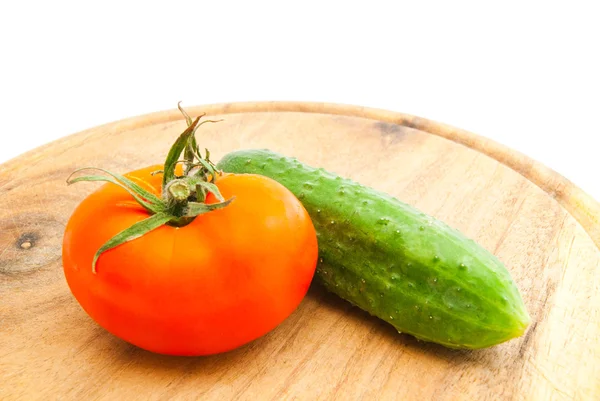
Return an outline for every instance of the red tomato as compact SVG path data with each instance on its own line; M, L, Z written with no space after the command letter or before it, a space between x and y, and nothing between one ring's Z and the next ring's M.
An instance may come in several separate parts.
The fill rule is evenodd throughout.
M158 353L176 355L206 355L228 351L254 340L275 328L297 308L307 292L315 271L318 251L316 233L307 212L295 196L279 183L262 175L221 175L215 182L225 200L235 196L234 201L226 207L198 216L188 225L179 228L165 225L142 236L103 253L98 260L96 275L92 271L92 259L97 250L114 235L150 215L126 191L113 184L106 184L81 202L68 222L63 243L63 263L65 276L72 293L85 311L100 325L113 334L141 348ZM152 166L126 175L156 195L161 191L161 176L149 174L163 166ZM210 193L206 203L217 202Z

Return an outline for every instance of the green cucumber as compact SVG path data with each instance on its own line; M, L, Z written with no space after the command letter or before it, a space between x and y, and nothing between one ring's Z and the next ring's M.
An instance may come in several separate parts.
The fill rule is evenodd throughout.
M314 168L295 159L265 149L251 149L232 152L223 157L216 167L224 172L260 174L272 178L287 187L303 204L310 215L318 235L319 249L319 260L315 277L325 288L358 307L394 326L400 332L404 332L424 341L437 343L450 348L478 349L495 345L522 335L531 322L518 289L504 265L491 253L458 231L391 196L319 168Z

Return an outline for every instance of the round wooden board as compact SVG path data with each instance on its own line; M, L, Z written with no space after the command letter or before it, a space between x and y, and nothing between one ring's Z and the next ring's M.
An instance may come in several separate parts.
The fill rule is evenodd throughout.
M226 400L287 399L525 400L600 399L600 289L598 204L564 178L524 156L474 134L416 117L386 111L331 104L273 102L229 104L187 108L190 114L225 119L221 123L203 125L198 134L200 145L210 148L216 161L228 151L242 148L267 147L336 172L389 193L454 226L498 256L506 264L523 295L533 322L523 337L480 351L453 351L398 334L388 325L313 285L300 307L274 331L246 346L226 354L197 358L167 357L140 350L107 333L86 315L69 291L63 275L60 256L63 227L77 204L100 183L85 183L67 187L64 180L77 167L96 166L123 173L162 160L174 139L186 125L177 109L108 124L73 135L30 152L0 166L0 399L108 399L222 399Z

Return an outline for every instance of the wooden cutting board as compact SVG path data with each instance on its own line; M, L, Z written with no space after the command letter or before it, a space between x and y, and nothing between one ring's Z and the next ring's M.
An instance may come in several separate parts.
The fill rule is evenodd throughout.
M76 205L100 183L87 183L66 187L65 180L73 169L91 165L122 173L162 161L174 139L186 125L177 109L106 124L38 148L0 166L0 400L174 399L273 400L287 399L316 400L394 399L409 400L600 400L600 231L598 203L561 176L525 156L471 133L413 116L379 110L318 103L243 103L187 108L193 116L206 112L208 117L225 119L221 123L203 125L198 134L199 143L211 149L215 160L231 150L250 147L268 147L386 191L457 228L497 255L506 264L522 293L533 322L524 336L492 348L476 351L453 351L398 334L388 325L313 285L299 309L274 331L248 345L224 355L194 358L161 356L140 350L107 333L87 316L69 292L61 266L61 239L66 222Z

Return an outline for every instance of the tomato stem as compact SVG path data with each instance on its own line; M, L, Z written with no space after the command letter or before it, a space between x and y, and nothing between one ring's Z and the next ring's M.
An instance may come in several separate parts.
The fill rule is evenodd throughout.
M222 174L210 160L210 152L205 148L205 157L202 156L195 138L195 132L202 124L210 122L214 123L222 120L208 120L200 121L204 114L192 119L178 104L178 108L182 112L188 127L179 136L170 149L166 158L163 170L156 171L151 174L163 174L162 187L162 198L153 194L126 177L101 169L95 169L106 173L108 177L96 175L91 175L72 178L74 173L83 169L76 170L67 180L68 184L83 181L103 181L117 185L124 189L141 205L146 209L150 216L146 219L129 227L106 242L93 257L92 270L96 274L96 262L103 252L140 237L159 227L166 225L181 227L191 223L197 216L225 207L231 203L233 198L225 200L214 183L217 177ZM204 203L208 193L212 193L219 202L208 204ZM183 176L176 176L176 168L179 163L184 163ZM179 159L183 152L183 160Z
M172 181L168 184L166 193L169 199L179 203L187 202L192 192L188 184L184 180L180 179L177 179Z

